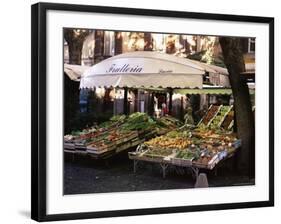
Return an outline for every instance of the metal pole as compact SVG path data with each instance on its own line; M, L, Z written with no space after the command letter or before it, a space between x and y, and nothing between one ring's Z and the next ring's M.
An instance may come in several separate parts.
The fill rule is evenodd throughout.
M169 94L169 113L171 116L172 112L172 101L173 89L170 89Z
M124 100L123 111L125 115L128 115L128 97L127 99L128 95L128 88L126 87L124 87Z
M134 164L133 171L135 174L137 171L137 167L138 161L137 160L133 160L134 162L133 166Z

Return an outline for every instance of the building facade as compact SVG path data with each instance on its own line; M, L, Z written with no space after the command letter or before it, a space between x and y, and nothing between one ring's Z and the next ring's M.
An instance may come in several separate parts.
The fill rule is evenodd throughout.
M86 65L90 66L108 58L123 53L135 51L153 51L171 54L181 57L189 58L202 61L208 64L216 64L223 67L222 53L219 42L218 37L211 36L193 35L171 34L132 32L127 32L96 30L91 30L90 34L84 39L81 58L81 65ZM192 96L182 96L174 95L170 99L169 93L161 92L153 92L145 90L129 90L128 95L128 107L129 113L138 111L145 112L149 112L155 97L158 99L157 107L161 110L161 105L173 103L173 116L182 117L184 112L183 109L192 102L199 102L200 105L198 109L208 102L215 101L212 97L204 96L200 97ZM103 107L101 113L107 113L107 108L115 114L122 114L124 106L122 99L124 92L120 89L110 89L95 88L95 97L102 99L94 102L102 104L95 107ZM241 41L247 70L254 69L255 57L255 38L242 38ZM93 94L89 95L89 90L84 90L80 92L81 112L87 112L94 110L93 106L88 106L89 102L94 100L90 98ZM214 75L203 77L208 84L220 86L220 79ZM68 64L69 60L68 44L64 40L64 62ZM228 77L224 77L224 82L227 82ZM172 98L172 102L168 101Z

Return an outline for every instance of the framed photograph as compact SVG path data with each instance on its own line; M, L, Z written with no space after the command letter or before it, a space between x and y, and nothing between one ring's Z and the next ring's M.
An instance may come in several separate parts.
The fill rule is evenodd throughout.
M274 206L274 18L173 11L45 3L32 4L32 202L31 215L33 220L46 221L106 217L169 213Z

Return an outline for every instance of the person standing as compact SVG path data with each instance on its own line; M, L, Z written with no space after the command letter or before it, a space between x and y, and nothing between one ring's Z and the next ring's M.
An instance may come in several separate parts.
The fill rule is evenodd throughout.
M192 114L192 108L190 107L189 106L186 110L186 114L184 115L185 125L188 126L194 126L194 122Z

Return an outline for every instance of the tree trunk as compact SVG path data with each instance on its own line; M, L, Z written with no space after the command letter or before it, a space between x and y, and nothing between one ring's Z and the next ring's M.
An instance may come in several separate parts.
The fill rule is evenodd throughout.
M201 50L201 36L197 35L196 38L196 52L200 52Z
M81 60L83 44L86 37L89 35L90 31L88 30L70 29L64 29L64 37L67 43L68 43L69 53L69 62L70 64L74 64L81 65Z
M95 64L103 60L104 58L103 59L104 53L104 31L96 30L95 31L95 40L94 57L94 62Z
M74 42L69 42L68 46L69 50L69 64L74 64L81 65L82 54L82 50L83 44L77 44Z
M190 55L191 51L190 50L190 45L185 37L184 39L182 34L181 36L180 34L179 39L179 41L182 46L182 50L183 49L185 54L188 55Z
M64 127L65 133L69 133L71 131L75 128L77 129L75 121L75 117L79 109L79 82L74 81L70 80L66 74L64 74ZM83 43L87 35L91 32L88 30L86 30L64 29L64 38L68 44L69 52L69 63L74 64L81 65L81 61L82 53Z
M144 51L152 51L153 49L153 41L151 33L144 33Z
M66 134L70 133L73 129L78 129L77 122L75 122L75 118L77 110L78 110L79 94L79 82L72 81L65 73L64 76L64 133Z
M240 38L220 37L219 39L220 43L223 53L224 58L224 62L228 70L230 82L233 94L234 100L234 106L237 128L237 132L238 136L242 141L242 147L238 155L238 169L250 177L254 177L255 173L255 131L254 122L250 98L249 91L246 81L240 76L241 72L245 71L245 68L243 56L240 46Z
M122 36L122 32L115 32L115 55L121 54L122 52L122 51L123 43L122 45L123 40Z

